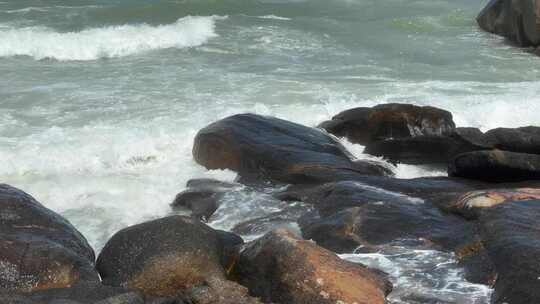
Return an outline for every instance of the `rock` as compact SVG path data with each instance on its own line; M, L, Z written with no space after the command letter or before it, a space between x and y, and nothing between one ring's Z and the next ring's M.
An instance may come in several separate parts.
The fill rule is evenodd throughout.
M516 0L512 1L502 0L491 0L487 5L480 13L477 18L477 22L482 30L502 36L523 47L536 46L540 45L540 6L536 1L526 0Z
M182 208L186 208L192 211L192 216L203 221L207 221L218 208L220 204L220 200L227 192L240 189L244 186L234 183L230 183L209 179L197 179L188 181L187 185L188 189L178 194L171 205L175 209Z
M86 240L66 219L46 208L25 192L4 184L0 184L0 291L19 292L28 292L58 288L67 288L83 282L98 282L99 278L94 268L94 252Z
M500 128L489 130L485 135L485 140L491 143L495 148L507 151L534 154L540 154L540 127L528 126L530 127L514 128Z
M251 243L242 253L236 271L241 284L247 286L252 294L260 297L265 302L296 304L350 303L367 304L385 303L385 298L391 289L391 285L381 273L369 269L362 265L343 260L331 252L319 247L312 242L299 239L287 230L276 230Z
M540 189L536 188L525 188L507 189L502 188L498 189L491 189L468 192L456 199L447 209L468 219L478 219L481 213L481 211L502 204L515 201L534 200L540 200Z
M527 180L540 179L540 155L510 152L498 150L480 151L466 153L458 155L449 165L448 174L451 176L476 179L493 182L500 182L523 181Z
M441 136L450 134L455 128L451 113L447 111L433 107L426 106L422 107L409 104L382 104L371 108L356 108L344 111L333 117L332 120L322 123L319 127L325 129L326 131L339 137L345 137L351 142L365 145L371 142L380 140L389 139L407 138L421 136Z
M253 179L285 183L315 183L347 178L351 175L387 175L391 173L384 166L366 162L353 162L352 157L341 144L320 130L300 125L280 119L252 114L241 114L229 117L213 123L199 131L195 139L193 150L193 156L198 163L209 169L229 169L237 172L245 180Z
M393 201L380 201L378 202L367 202L354 207L340 210L334 213L323 215L312 213L303 216L299 221L303 236L307 239L313 239L320 245L330 250L340 253L350 253L359 247L366 247L371 248L382 245L402 242L413 243L417 246L427 247L445 251L452 251L462 245L470 243L474 235L474 226L461 218L451 215L445 215L436 208L425 202L417 203L412 202L404 203Z
M497 277L491 302L495 304L510 303L540 303L539 275L540 271L540 218L540 202L539 200L506 203L487 209L480 218L482 236L483 242L495 266Z
M471 128L458 128L443 136L422 136L399 138L391 138L368 143L364 152L373 155L383 157L394 163L419 164L446 164L459 154L473 151L489 149L493 147L486 140L483 134L479 129Z
M126 228L116 233L107 243L98 258L97 267L105 285L120 286L140 291L147 296L156 296L167 297L182 294L190 297L192 293L207 285L209 281L226 280L227 271L235 261L230 252L241 243L241 239L229 233L217 231L190 217L176 216L171 216Z
M497 275L492 261L479 235L475 235L475 238L470 242L457 247L454 252L460 266L463 268L465 277L469 282L493 286Z

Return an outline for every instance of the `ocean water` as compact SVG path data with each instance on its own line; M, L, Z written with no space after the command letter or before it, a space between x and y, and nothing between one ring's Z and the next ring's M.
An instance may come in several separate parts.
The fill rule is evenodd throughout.
M503 39L480 31L473 20L488 0L102 0L73 1L63 0L0 0L0 181L22 188L50 208L64 215L81 230L98 251L115 231L132 224L170 214L169 204L190 178L209 177L232 181L235 175L227 171L207 171L192 160L191 151L194 134L208 123L235 113L250 112L275 116L312 126L347 108L390 102L401 102L438 106L452 111L458 126L474 126L485 130L499 126L512 127L540 124L540 60L529 52L509 46ZM445 253L417 251L397 246L376 256L354 255L347 258L377 265L392 275L397 287L391 298L394 303L488 303L489 287L467 283L453 257ZM245 219L255 219L290 208L259 193L242 190L228 198L210 223L217 227L231 229ZM399 166L394 169L399 177L442 175L446 173L413 166ZM294 228L294 210L278 224ZM357 157L364 158L361 146L345 143ZM243 236L249 239L265 231L261 229ZM412 297L406 293L417 288L419 295Z

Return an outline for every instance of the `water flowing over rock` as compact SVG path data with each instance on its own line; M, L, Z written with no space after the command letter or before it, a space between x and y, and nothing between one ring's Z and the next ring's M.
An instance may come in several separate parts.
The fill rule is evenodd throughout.
M0 291L21 292L28 292L51 289L72 287L83 282L99 282L98 274L94 269L94 252L84 237L64 218L43 206L32 197L23 191L1 183L0 188Z
M540 45L540 3L535 0L516 0L512 1L502 0L491 0L487 5L480 13L477 18L477 22L482 29L488 32L502 36L522 47L536 46Z
M221 298L217 303L257 303L258 301L247 295L247 289L232 282L227 282L227 272L236 259L233 253L236 247L243 242L240 238L229 233L217 231L190 217L175 216L160 219L125 228L114 235L104 247L98 259L97 266L104 284L115 286L122 286L141 291L144 295L167 297L181 296L191 300L196 299L196 303L213 303Z
M235 269L240 282L249 287L251 293L262 298L266 302L297 304L315 303L320 304L348 303L369 304L385 304L385 296L391 291L391 285L381 273L369 269L362 265L349 262L341 259L335 254L320 247L309 241L301 240L288 231L279 229L271 232L250 244L242 253L238 264Z
M209 169L230 169L236 172L245 179L258 179L289 183L299 183L327 181L345 179L355 175L388 175L392 173L382 165L366 161L362 162L354 161L344 147L331 137L317 129L307 127L280 119L252 114L241 114L225 118L212 124L200 130L195 139L193 150L193 156L198 163Z

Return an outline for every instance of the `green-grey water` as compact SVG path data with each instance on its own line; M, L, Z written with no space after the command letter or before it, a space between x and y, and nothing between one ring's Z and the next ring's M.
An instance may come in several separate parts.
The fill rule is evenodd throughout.
M168 214L170 210L168 204L189 178L207 176L231 180L235 174L224 171L206 171L192 161L191 148L194 134L206 124L234 113L249 112L272 115L313 126L344 109L387 102L406 102L443 107L453 112L457 125L487 129L499 126L520 126L540 123L540 60L526 51L509 46L503 39L480 31L473 20L486 1L475 0L228 0L90 0L84 1L50 0L0 0L0 180L25 190L72 221L98 250L112 233L125 226ZM487 287L467 283L450 255L434 252L400 252L410 263L403 263L396 255L356 256L366 262L374 263L394 275L397 290L391 300L397 303L486 303L490 293ZM223 204L230 207L228 221L238 221L248 214L266 214L273 211L257 203L257 198L243 196L230 199L244 202L242 206ZM410 166L400 166L396 170L402 177L441 174ZM361 158L361 147L346 144ZM215 224L229 226L222 218L214 218ZM420 293L415 298L406 292Z

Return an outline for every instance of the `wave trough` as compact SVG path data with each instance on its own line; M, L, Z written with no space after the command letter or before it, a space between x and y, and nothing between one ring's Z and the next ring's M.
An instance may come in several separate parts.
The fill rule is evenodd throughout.
M122 57L152 50L171 48L184 48L202 45L212 38L217 37L215 30L215 21L224 17L212 16L188 16L179 19L174 23L165 25L153 26L146 24L113 26L88 29L78 32L59 33L45 27L9 28L0 30L0 57L23 56L30 56L37 60L44 59L55 59L61 61L68 61L73 60L80 61L93 60L104 58Z

